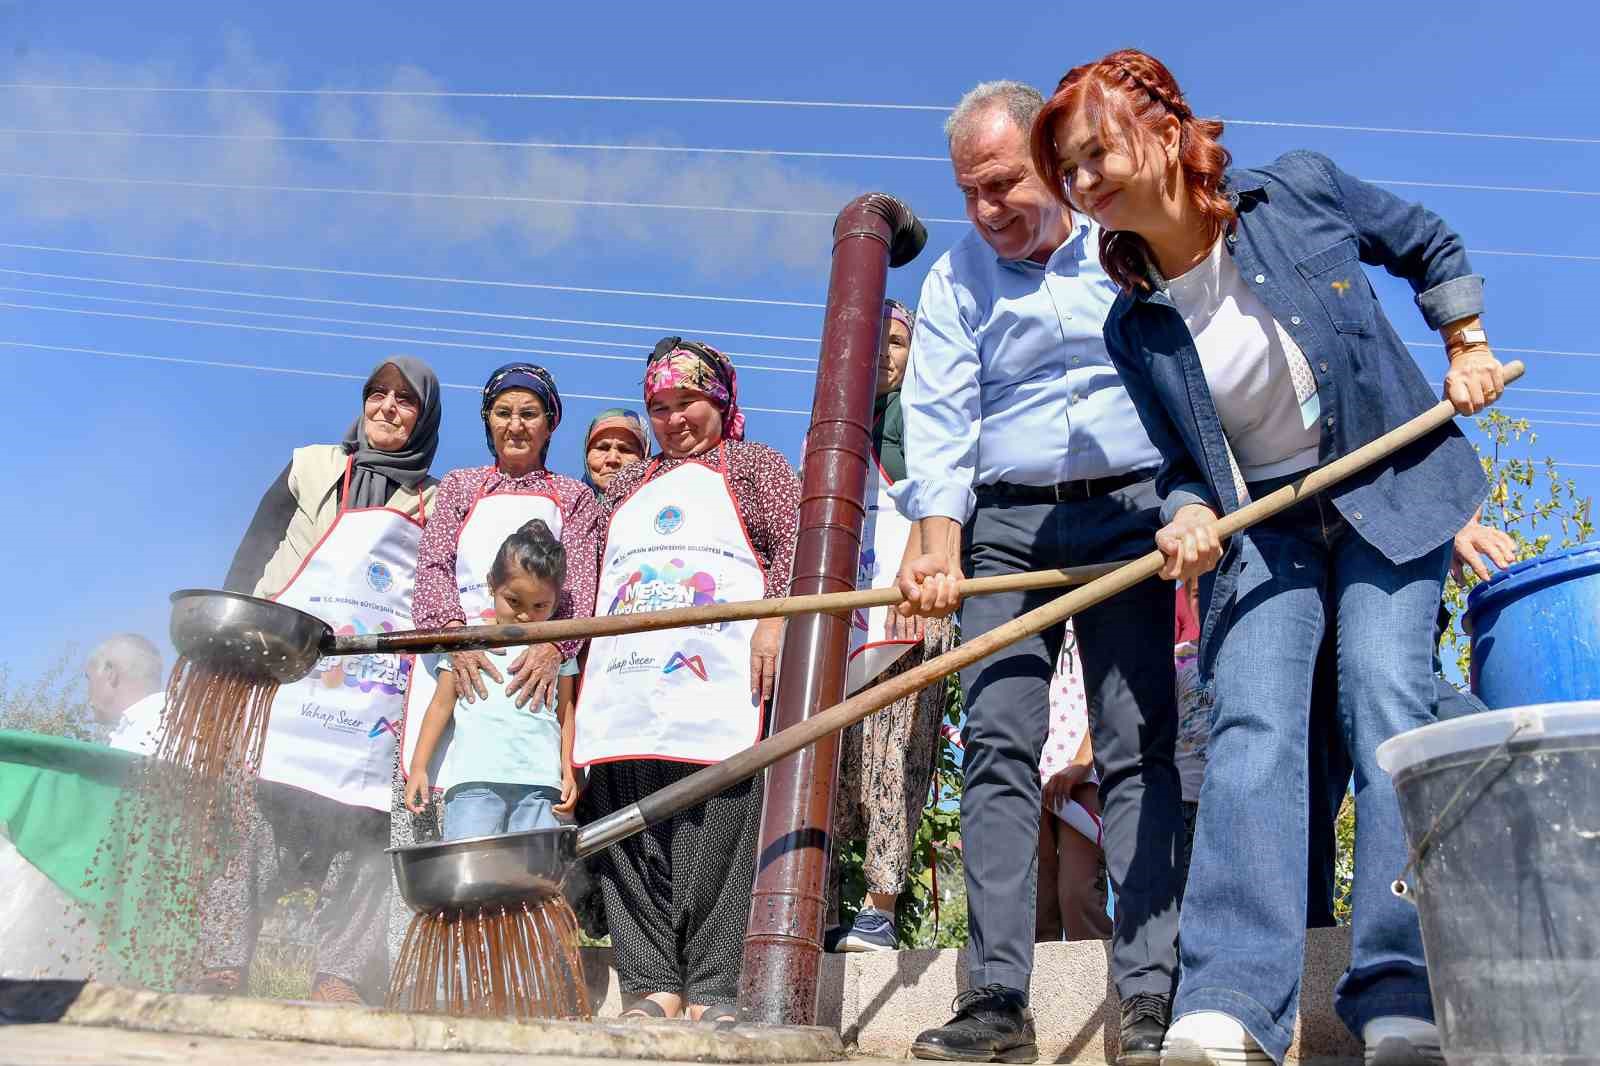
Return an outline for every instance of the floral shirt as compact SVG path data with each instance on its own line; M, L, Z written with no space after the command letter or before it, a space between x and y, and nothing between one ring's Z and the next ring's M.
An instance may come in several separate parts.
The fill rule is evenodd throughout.
M726 452L728 485L751 542L751 546L765 573L765 597L777 599L788 594L798 530L800 502L800 482L784 457L766 444L745 440L726 440L703 454L677 459L658 455L649 460L631 464L615 474L600 502L600 515L597 541L603 551L607 524L618 506L650 478L658 477L687 462L696 462L717 470L722 456Z
M592 491L580 482L542 469L514 479L491 467L458 469L447 474L440 484L422 535L412 607L413 623L420 628L434 628L465 619L456 578L457 538L466 516L479 496L500 492L548 491L559 501L562 518L561 539L566 552L567 575L553 619L580 618L592 616L597 576L598 509ZM556 644L564 660L576 657L584 641L564 641Z

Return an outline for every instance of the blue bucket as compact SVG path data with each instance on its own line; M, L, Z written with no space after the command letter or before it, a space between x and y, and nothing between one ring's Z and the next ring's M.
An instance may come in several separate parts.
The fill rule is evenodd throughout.
M1466 621L1472 635L1472 690L1492 709L1550 703L1600 699L1600 542L1593 541L1512 566L1473 588L1467 600Z

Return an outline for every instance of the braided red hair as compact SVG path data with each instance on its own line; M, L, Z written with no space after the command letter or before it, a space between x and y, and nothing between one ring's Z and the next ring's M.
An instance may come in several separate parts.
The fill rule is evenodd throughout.
M1224 124L1195 116L1170 70L1155 57L1136 49L1123 49L1067 71L1033 124L1030 140L1031 156L1039 174L1058 201L1071 206L1062 179L1062 161L1053 133L1059 118L1085 110L1105 145L1125 141L1135 152L1153 143L1156 124L1169 113L1181 126L1178 161L1191 206L1209 226L1213 241L1233 219L1235 210L1219 186L1232 156L1219 142ZM1153 258L1144 239L1132 231L1102 231L1100 257L1109 276L1124 290L1149 288L1147 274Z

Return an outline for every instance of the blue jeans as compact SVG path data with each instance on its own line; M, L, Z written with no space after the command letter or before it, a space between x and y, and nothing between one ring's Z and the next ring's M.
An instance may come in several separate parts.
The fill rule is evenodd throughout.
M543 828L556 828L560 824L552 809L560 800L559 789L538 786L477 782L467 782L451 788L445 796L442 840L453 840Z
M1319 497L1307 501L1241 535L1242 565L1234 599L1218 615L1213 722L1190 879L1180 922L1181 977L1173 1017L1200 1011L1220 1011L1240 1021L1273 1059L1281 1061L1291 1040L1303 966L1307 888L1307 748L1314 668L1326 625L1335 626L1339 726L1353 767L1357 817L1351 965L1335 990L1335 1011L1356 1035L1374 1017L1396 1015L1432 1020L1432 1007L1416 910L1391 895L1388 885L1406 863L1407 852L1394 787L1374 758L1379 742L1435 719L1432 629L1449 551L1448 543L1409 563L1394 564L1350 529L1334 508ZM1276 485L1251 486L1254 497Z

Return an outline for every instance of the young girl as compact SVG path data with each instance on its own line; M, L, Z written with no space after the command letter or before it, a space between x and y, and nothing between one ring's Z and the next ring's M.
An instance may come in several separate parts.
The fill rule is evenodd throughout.
M429 768L446 725L456 725L439 768L439 779L458 781L445 792L443 838L449 840L558 826L557 814L570 814L579 796L571 761L576 662L568 659L560 667L558 691L553 704L519 707L503 689L495 687L456 717L457 689L447 656L436 665L438 684L419 731L406 789L406 805L414 814L424 811L432 792ZM525 624L548 620L555 610L566 571L565 550L544 521L535 518L505 539L487 576L498 624Z

